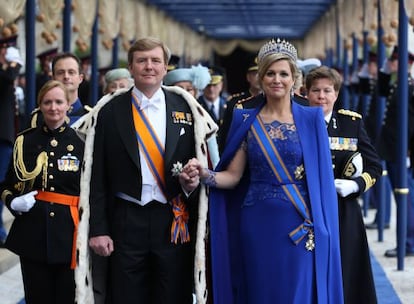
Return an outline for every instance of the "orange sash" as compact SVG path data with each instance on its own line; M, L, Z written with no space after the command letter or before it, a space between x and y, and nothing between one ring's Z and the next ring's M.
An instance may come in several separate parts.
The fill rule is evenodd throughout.
M138 144L151 171L156 180L158 185L167 198L164 171L164 148L151 124L143 111L140 110L139 105L140 103L136 95L132 94L132 111ZM182 243L187 242L190 240L187 224L189 215L185 205L180 195L171 200L174 217L174 220L171 227L171 242L177 243L180 237Z
M139 102L137 97L133 94L132 112L136 134L139 146L141 149L148 165L160 188L164 194L166 193L164 175L164 148L151 124L146 116L144 112L139 110Z
M38 194L35 196L37 200L39 200L51 203L55 203L69 206L72 219L74 224L73 241L72 246L72 250L71 269L75 269L76 265L76 248L77 230L79 222L78 203L79 205L79 196L74 196L44 191L38 191Z

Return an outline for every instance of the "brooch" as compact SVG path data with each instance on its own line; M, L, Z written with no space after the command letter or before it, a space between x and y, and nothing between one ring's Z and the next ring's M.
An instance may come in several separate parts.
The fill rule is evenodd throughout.
M173 168L171 170L173 178L174 177L179 175L183 170L183 164L179 161L174 164L173 163Z
M304 166L303 164L297 167L296 168L294 172L295 178L296 180L300 180L304 177L305 173Z
M309 230L308 233L308 239L305 244L305 248L309 251L313 251L315 247L314 234L312 230Z

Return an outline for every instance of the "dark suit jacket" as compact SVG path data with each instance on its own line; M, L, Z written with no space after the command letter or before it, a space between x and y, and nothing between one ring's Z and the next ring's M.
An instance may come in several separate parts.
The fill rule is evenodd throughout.
M141 167L138 146L132 116L131 95L132 89L127 92L115 97L100 110L96 127L94 146L90 202L91 211L90 226L90 236L110 235L111 216L116 208L115 199L116 193L122 192L138 200L141 199L142 184ZM185 164L190 158L195 157L194 128L193 124L173 120L174 112L188 113L188 117L192 117L190 109L186 101L180 96L164 90L166 101L166 138L164 164L167 198L169 200L181 193L182 189L177 178L172 176L171 170L174 164L178 162ZM198 194L195 190L185 202L189 208L191 221L193 212L197 209Z
M221 126L223 122L224 116L225 111L227 106L226 101L223 97L220 97L220 102L219 117L214 118L212 115L212 117L219 126ZM200 96L198 100L199 102L207 112L211 115L210 111L210 107L208 105L208 100L207 102L204 98L204 96Z

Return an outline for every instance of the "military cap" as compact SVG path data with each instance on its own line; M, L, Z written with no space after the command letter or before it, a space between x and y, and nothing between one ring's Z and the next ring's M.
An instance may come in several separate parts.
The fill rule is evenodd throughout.
M55 56L56 56L58 52L58 48L56 47L44 51L40 53L36 56L40 61L43 61L47 59L50 60Z
M17 35L12 35L14 36L2 37L0 40L0 47L2 48L6 48L12 46L16 46L17 42Z
M209 71L211 76L211 80L209 84L210 85L214 85L220 83L222 80L223 82L224 73L224 69L220 67L216 66L213 66L209 68Z
M177 68L180 60L180 57L178 55L172 54L169 61L167 66L167 70L169 71L173 70Z
M390 56L390 60L394 60L398 59L398 46L396 46L398 45L394 46L393 50ZM408 51L408 64L412 64L414 61L414 54Z
M395 60L398 59L398 46L394 46L394 47L391 54L389 59L391 60Z
M109 71L113 69L113 67L111 66L107 67L102 67L98 69L99 76L100 75L104 75Z
M309 58L302 60L298 59L297 62L298 68L303 72L305 76L313 69L322 65L321 61L317 58Z
M410 52L408 52L408 64L412 64L414 61L414 54Z
M257 56L253 57L249 62L248 68L247 70L248 72L253 71L257 71L258 69L258 60Z
M372 50L371 49L368 53L368 62L376 62L377 60L377 53Z
M79 57L81 64L89 64L91 59L91 55L88 53L89 54L84 54L79 56Z

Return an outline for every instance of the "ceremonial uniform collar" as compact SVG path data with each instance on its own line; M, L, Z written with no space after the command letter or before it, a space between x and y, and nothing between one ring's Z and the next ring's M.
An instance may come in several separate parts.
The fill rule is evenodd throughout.
M52 136L54 136L60 133L64 132L67 126L67 124L65 121L61 126L53 130L49 129L45 124L42 126L43 133L44 132L51 135Z
M328 113L328 114L324 116L324 119L327 125L328 125L332 117L333 112L332 112Z
M69 116L72 113L76 113L78 110L82 108L82 104L79 98L71 105L71 106L67 113Z

